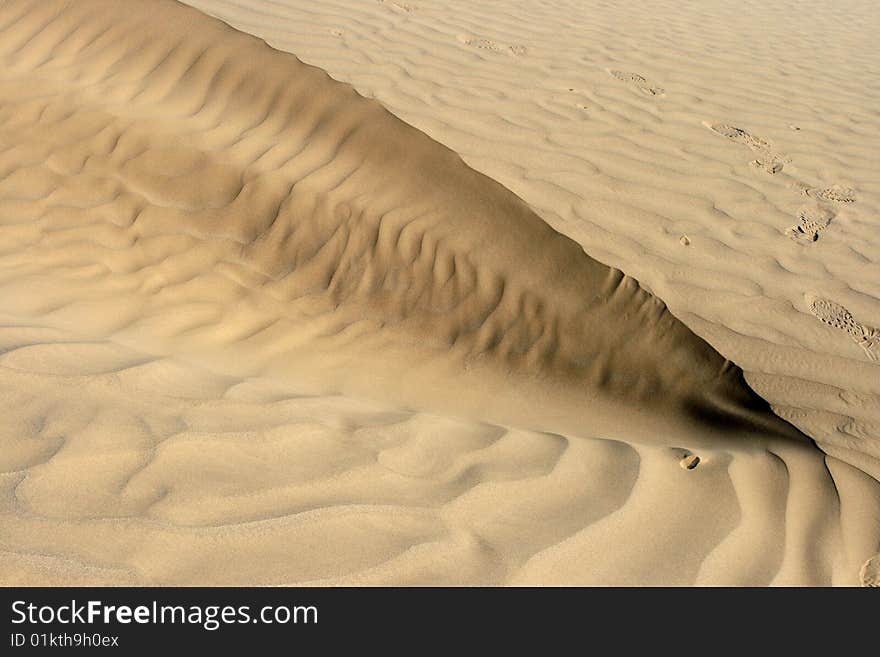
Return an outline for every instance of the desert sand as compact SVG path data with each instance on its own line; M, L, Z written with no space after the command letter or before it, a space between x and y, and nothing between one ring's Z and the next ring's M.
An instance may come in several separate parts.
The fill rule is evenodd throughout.
M248 0L7 0L0 10L0 584L876 585L880 543L880 273L880 61L871 45L878 12L871 3L727 3L459 2Z

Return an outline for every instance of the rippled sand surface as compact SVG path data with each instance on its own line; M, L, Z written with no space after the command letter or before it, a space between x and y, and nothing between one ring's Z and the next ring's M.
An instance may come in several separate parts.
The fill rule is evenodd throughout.
M0 6L0 365L0 581L9 584L847 584L870 583L880 540L880 333L877 143L879 62L869 57L869 4L840 3L831 22L780 3L739 12L705 3L697 10L650 2L637 12L592 3L451 3L258 0L133 1L11 2Z

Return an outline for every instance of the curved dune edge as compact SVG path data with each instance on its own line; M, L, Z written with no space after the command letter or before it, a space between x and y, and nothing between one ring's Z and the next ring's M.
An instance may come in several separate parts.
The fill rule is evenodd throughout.
M287 374L315 386L503 420L530 421L532 408L520 415L521 404L536 396L558 408L559 423L541 429L575 431L588 418L592 432L650 441L660 426L697 425L701 434L745 429L797 437L745 384L741 372L683 325L632 279L589 258L576 243L553 230L508 190L466 166L458 156L324 73L193 10L171 2L119 4L96 2L8 3L2 19L7 70L23 104L6 126L9 143L45 161L14 162L2 184L19 218L23 210L41 219L9 230L26 260L30 296L7 294L9 311L46 316L66 326L216 363L224 372ZM625 435L619 435L621 411L630 415ZM59 270L67 274L64 288L55 285ZM13 270L11 285L23 283L21 272ZM84 298L102 309L82 308Z
M285 395L341 392L398 404L365 426L386 425L386 413L453 412L472 418L442 429L403 428L409 446L348 488L334 481L339 468L356 467L335 451L325 488L266 482L263 494L219 495L226 510L218 517L206 490L187 490L186 475L205 465L185 454L188 432L168 416L169 429L144 421L133 444L83 471L106 482L87 493L59 495L111 428L148 413L139 405L126 416L94 390L84 392L96 414L60 434L32 422L46 410L24 411L22 424L51 445L10 455L5 546L26 573L80 561L100 578L153 582L341 581L583 583L850 582L876 545L876 529L864 507L877 499L876 482L817 452L746 387L741 374L631 279L587 257L578 245L553 231L510 192L464 165L457 156L320 71L175 3L38 3L10 2L1 11L4 97L2 205L2 297L8 314L78 333L71 345L18 344L2 357L10 377L47 387L69 423L69 398L47 382L58 376L88 377L122 357L101 338L139 348L108 371L115 376L164 355L157 378L137 381L137 390L160 390L183 360L211 366L191 387L218 391L217 408L226 407L227 381L270 376L298 384ZM615 563L581 563L570 555L626 542L655 510L642 490L667 486L672 464L682 499L695 500L694 479L677 462L694 448L702 448L701 486L733 486L714 525L652 580L650 559L604 550ZM492 471L502 480L530 469L506 460L534 442L531 478L556 477L564 453L577 474L559 489L563 499L589 480L600 481L577 514L529 541L488 519L500 493L527 500L536 493L532 484L489 493ZM352 553L310 556L292 573L282 555L248 571L244 558L270 553L273 544L324 545L330 536ZM508 444L476 465L455 455L436 468L419 469L419 453L435 451L438 434L465 452ZM207 571L197 557L209 545L235 551L226 573ZM366 494L388 471L429 482L414 493L398 482L380 494ZM361 426L345 410L308 410L309 422ZM742 559L755 535L774 544L759 567ZM689 523L674 513L665 524L669 552ZM438 556L473 566L467 573L433 566ZM158 459L157 441L185 451L169 461ZM61 528L70 536L67 554L49 538ZM531 527L547 510L533 508L517 520ZM175 564L162 542L192 555ZM841 501L843 490L858 491L858 510ZM248 414L267 410L275 400L258 397ZM577 470L592 461L620 474ZM221 541L212 530L230 523L237 529ZM277 445L262 453L267 463L283 452ZM273 542L253 539L269 525ZM594 436L648 444L631 447ZM232 471L229 479L266 476ZM764 491L743 508L751 489ZM488 477L474 489L474 471ZM432 414L426 425L449 423ZM444 510L419 511L429 502Z

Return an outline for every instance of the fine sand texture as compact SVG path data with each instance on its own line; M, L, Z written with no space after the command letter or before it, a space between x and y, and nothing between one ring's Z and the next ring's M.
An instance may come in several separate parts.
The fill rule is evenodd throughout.
M878 64L866 55L868 3L849 2L831 24L786 3L750 8L765 32L749 37L749 14L706 3L700 10L647 2L642 13L587 3L353 2L174 0L10 0L0 5L0 582L7 584L402 584L816 585L873 583L880 538L880 277ZM824 96L831 75L836 97Z

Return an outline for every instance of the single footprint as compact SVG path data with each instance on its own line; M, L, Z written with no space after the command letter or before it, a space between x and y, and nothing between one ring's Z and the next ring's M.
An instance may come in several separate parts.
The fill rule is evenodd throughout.
M663 89L652 83L642 76L637 74L613 69L609 69L608 73L618 80L625 82L634 86L642 92L651 96L661 96L665 93Z
M743 129L726 123L708 125L712 131L734 142L748 147L758 153L758 157L751 162L752 165L774 175L782 170L788 160L773 151L770 143L763 138L755 136Z
M855 342L861 346L870 360L877 361L880 349L880 331L873 327L860 324L854 318L849 310L837 303L827 299L808 294L805 298L813 315L822 322L847 333Z
M808 207L800 210L797 215L798 223L790 227L786 230L786 234L795 241L804 244L808 244L817 241L821 232L828 227L835 216L834 212L828 209L816 207L812 208Z
M770 143L759 137L757 137L742 129L728 124L718 123L710 126L713 131L735 142L749 147L754 150L761 151L769 151L771 148Z
M332 36L339 38L343 37L344 33L342 30L338 29L330 29L329 32Z
M862 587L880 587L880 554L877 554L864 563L860 571L860 582Z
M855 192L852 188L835 185L825 188L805 188L803 191L805 195L821 200L831 202L847 204L854 203L856 199Z
M396 0L378 0L379 4L384 4L392 9L402 11L406 13L411 13L414 9L414 7L403 2Z
M769 173L774 174L782 170L786 161L778 156L773 154L769 154L765 157L760 157L752 161L750 164L755 167L763 170Z
M459 42L465 45L476 48L502 54L511 54L515 56L521 56L526 54L527 50L525 46L517 44L509 45L482 38L470 37L466 35L461 35L457 37Z

